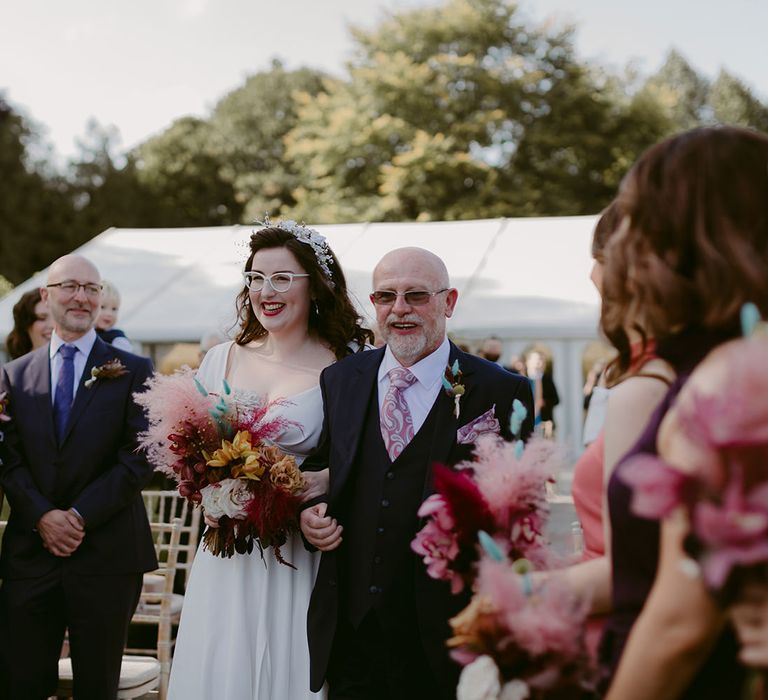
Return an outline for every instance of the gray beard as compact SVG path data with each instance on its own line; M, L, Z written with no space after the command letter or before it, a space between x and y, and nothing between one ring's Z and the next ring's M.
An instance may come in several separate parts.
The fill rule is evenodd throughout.
M430 353L429 348L436 349L442 340L442 333L438 332L429 335L426 331L421 334L410 337L399 337L391 332L385 339L396 359L403 365L410 366L418 361Z

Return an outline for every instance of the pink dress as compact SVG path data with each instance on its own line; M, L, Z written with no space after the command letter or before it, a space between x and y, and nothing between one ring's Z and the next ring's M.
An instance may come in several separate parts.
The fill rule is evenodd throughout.
M583 531L584 547L582 560L589 560L605 555L605 545L603 523L603 479L604 451L604 433L602 429L596 439L589 444L575 464L572 485L572 493L575 509ZM606 616L593 616L588 619L586 636L587 646L592 658L597 659L597 650Z

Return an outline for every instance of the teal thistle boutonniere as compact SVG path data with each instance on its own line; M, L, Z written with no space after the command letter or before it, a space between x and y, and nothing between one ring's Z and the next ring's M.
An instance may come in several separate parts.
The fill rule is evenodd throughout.
M452 366L446 366L442 380L442 384L445 391L448 396L454 399L454 415L458 419L460 411L460 400L466 390L463 381L463 376L457 359Z
M120 377L128 373L127 369L119 359L116 358L104 364L92 368L90 374L90 378L83 383L86 388L91 388L98 379L111 379Z

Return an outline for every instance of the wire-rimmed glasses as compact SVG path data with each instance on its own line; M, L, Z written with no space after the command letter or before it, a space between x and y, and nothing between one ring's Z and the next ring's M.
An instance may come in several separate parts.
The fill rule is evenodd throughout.
M449 287L432 292L424 290L413 290L405 292L397 292L386 290L375 291L370 295L370 299L373 304L381 306L392 306L401 295L409 306L419 306L427 304L432 298L438 294L449 291Z

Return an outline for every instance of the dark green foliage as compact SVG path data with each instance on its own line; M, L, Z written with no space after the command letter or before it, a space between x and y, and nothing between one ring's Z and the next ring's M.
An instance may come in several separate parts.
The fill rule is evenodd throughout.
M59 174L38 155L45 152L33 124L0 97L0 274L15 284L109 227L202 226L253 222L267 212L316 223L361 221L448 220L508 216L574 215L597 212L610 201L627 169L646 147L672 133L701 124L732 123L768 131L768 108L736 77L723 72L711 83L673 49L661 69L647 80L609 74L575 56L571 27L533 26L510 0L444 0L442 6L388 14L371 30L352 29L354 48L346 78L332 78L314 69L286 70L278 60L220 99L208 118L183 117L124 156L117 154L117 132L91 124L79 154L65 174Z

